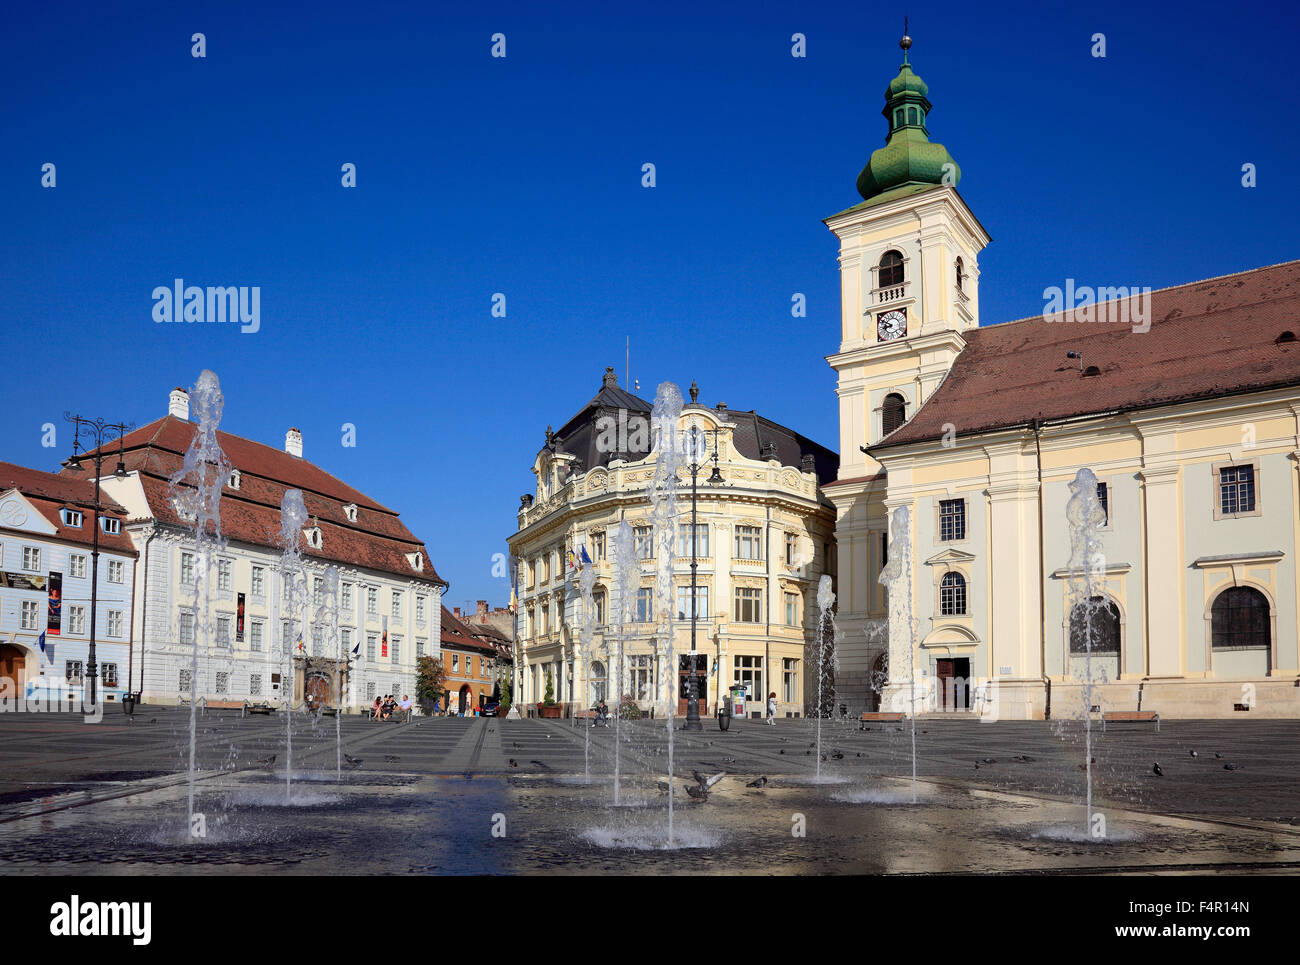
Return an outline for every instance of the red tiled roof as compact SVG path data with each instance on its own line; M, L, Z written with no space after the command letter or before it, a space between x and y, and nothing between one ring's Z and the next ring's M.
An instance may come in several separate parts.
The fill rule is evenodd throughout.
M89 545L94 544L94 525L93 521L94 487L93 482L29 468L6 462L0 462L0 493L16 488L56 529L55 539ZM101 549L133 557L137 555L130 537L123 527L117 535L110 535L100 530L99 543ZM128 511L101 491L101 517L124 519ZM72 527L64 524L60 510L66 507L83 511L83 521L81 527Z
M454 616L447 608L443 605L441 619L441 642L443 647L479 651L495 654L495 648L489 644L475 638L468 627Z
M303 546L303 556L371 569L446 586L435 570L425 545L402 524L397 514L305 460L256 442L219 431L218 440L233 468L240 472L240 488L223 490L221 505L222 534L228 539L276 549L279 545L281 498L289 488L301 489L311 525L320 526L322 537L321 549ZM169 415L130 433L123 439L123 459L128 470L138 471L151 513L163 524L186 528L193 524L181 518L174 505L169 479L177 472L197 428L196 424ZM419 552L424 568L415 570L405 556ZM350 503L358 506L356 522L348 520L343 508ZM83 477L91 471L83 456ZM117 443L105 447L116 455Z
M1053 420L1120 410L1133 410L1300 384L1300 341L1277 342L1284 331L1300 336L1300 260L1156 291L1150 295L1149 332L1134 332L1130 323L1076 321L1074 311L1055 323L1039 317L974 329L962 335L967 342L942 384L910 420L871 449L938 440L950 422L959 436L1024 425L1034 420ZM1078 360L1066 358L1070 350L1082 353L1082 365L1100 370L1093 376L1082 375ZM1093 318L1105 317L1105 304L1092 306Z

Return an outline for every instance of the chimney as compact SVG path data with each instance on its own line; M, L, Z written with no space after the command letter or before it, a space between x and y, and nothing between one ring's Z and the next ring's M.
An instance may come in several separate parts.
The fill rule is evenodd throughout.
M184 420L189 421L189 402L187 390L176 386L169 394L168 415Z
M718 402L714 410L721 416L725 416L727 413L727 404L724 402Z
M453 614L455 618L460 619L461 617L461 610L459 606L455 606L457 607L453 607Z
M299 429L295 427L291 427L286 434L285 441L285 452L300 459L303 453L303 444L302 435Z
M811 453L804 453L801 460L802 466L802 470L805 472L815 472L816 467L815 456Z
M765 442L760 445L760 459L765 461L777 459L777 445L773 442Z
M602 388L618 387L618 381L615 373L613 367L606 367L605 373L602 380Z
M486 600L477 600L477 618L479 622L486 623L488 619L488 604Z

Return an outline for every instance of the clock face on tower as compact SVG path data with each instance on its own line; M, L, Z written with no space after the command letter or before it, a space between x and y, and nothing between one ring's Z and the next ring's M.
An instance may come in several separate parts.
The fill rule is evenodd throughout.
M907 325L907 319L905 310L893 310L880 314L877 318L878 340L882 342L896 339L906 335Z

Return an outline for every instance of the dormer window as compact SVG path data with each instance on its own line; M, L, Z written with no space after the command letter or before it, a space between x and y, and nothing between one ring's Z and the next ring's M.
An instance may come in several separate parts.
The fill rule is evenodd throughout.
M879 263L878 276L878 288L885 288L894 287L904 283L904 261L902 255L897 250L891 250L884 253Z
M423 567L423 555L420 551L407 556L411 563L413 569L417 571L422 571Z
M241 485L242 475L239 470L232 470L228 482L229 487L233 490L239 490Z
M83 512L64 508L66 509L61 510L62 520L65 526L76 528L81 528L83 524Z
M310 548L317 549L321 549L323 542L323 535L320 527L311 527L304 530L304 535L305 541Z
M103 532L109 535L116 535L120 533L120 520L112 517L105 516L100 518Z
M350 522L356 522L357 518L358 506L354 503L350 503L344 506L344 511L346 519Z

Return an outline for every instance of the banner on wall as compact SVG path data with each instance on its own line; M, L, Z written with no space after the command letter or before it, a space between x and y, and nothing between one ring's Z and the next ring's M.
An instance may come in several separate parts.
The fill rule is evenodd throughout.
M236 635L236 642L243 642L245 633L245 616L246 594L241 592L237 594Z
M61 635L62 594L62 573L51 571L48 578L48 611L46 632L50 635Z

